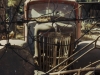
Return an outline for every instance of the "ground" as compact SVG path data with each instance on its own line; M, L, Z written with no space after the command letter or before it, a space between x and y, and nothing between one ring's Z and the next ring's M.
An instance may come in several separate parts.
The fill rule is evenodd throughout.
M17 26L16 33L16 37L9 40L9 43L11 44L6 44L7 42L7 40L0 40L0 44L4 46L0 46L0 75L34 75L34 66L35 68L34 63L33 56L30 54L28 46L24 40L24 34L23 36L24 27L22 26Z
M95 40L97 37L100 36L100 27L93 28L89 33L86 34L83 31L81 31L81 35L84 35L82 39L83 41L87 41L87 40ZM85 31L85 32L87 32ZM84 34L85 34L85 35Z

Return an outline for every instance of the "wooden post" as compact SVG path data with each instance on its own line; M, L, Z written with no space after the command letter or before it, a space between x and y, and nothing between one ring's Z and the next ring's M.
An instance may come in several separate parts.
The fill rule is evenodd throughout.
M78 20L76 22L77 26L76 27L76 39L78 39L81 35L81 22ZM76 19L81 19L80 18L80 14L81 10L79 7L81 5L77 4L76 7Z

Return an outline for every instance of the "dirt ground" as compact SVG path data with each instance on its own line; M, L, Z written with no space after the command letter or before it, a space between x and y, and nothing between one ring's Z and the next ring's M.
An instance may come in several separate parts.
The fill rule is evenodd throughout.
M93 40L95 40L99 35L100 37L100 34L90 34L92 35L86 34L82 39L82 41ZM100 41L100 39L97 40Z

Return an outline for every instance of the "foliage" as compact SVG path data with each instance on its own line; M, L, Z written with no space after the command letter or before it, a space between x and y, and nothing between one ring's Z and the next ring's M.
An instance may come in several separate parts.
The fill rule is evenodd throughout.
M12 0L8 0L8 5L9 7L13 6L13 7L17 6L20 2L21 0ZM22 0L22 1L26 1L24 0Z

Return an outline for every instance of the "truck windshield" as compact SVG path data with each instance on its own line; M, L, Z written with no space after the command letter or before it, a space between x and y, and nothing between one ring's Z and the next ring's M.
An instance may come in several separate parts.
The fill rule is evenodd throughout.
M71 5L66 4L62 3L58 4L60 3L49 3L51 4L45 3L37 3L39 4L34 4L29 6L29 9L28 18L34 18L42 16L53 16L60 17L71 18L75 18L75 16L74 7Z

